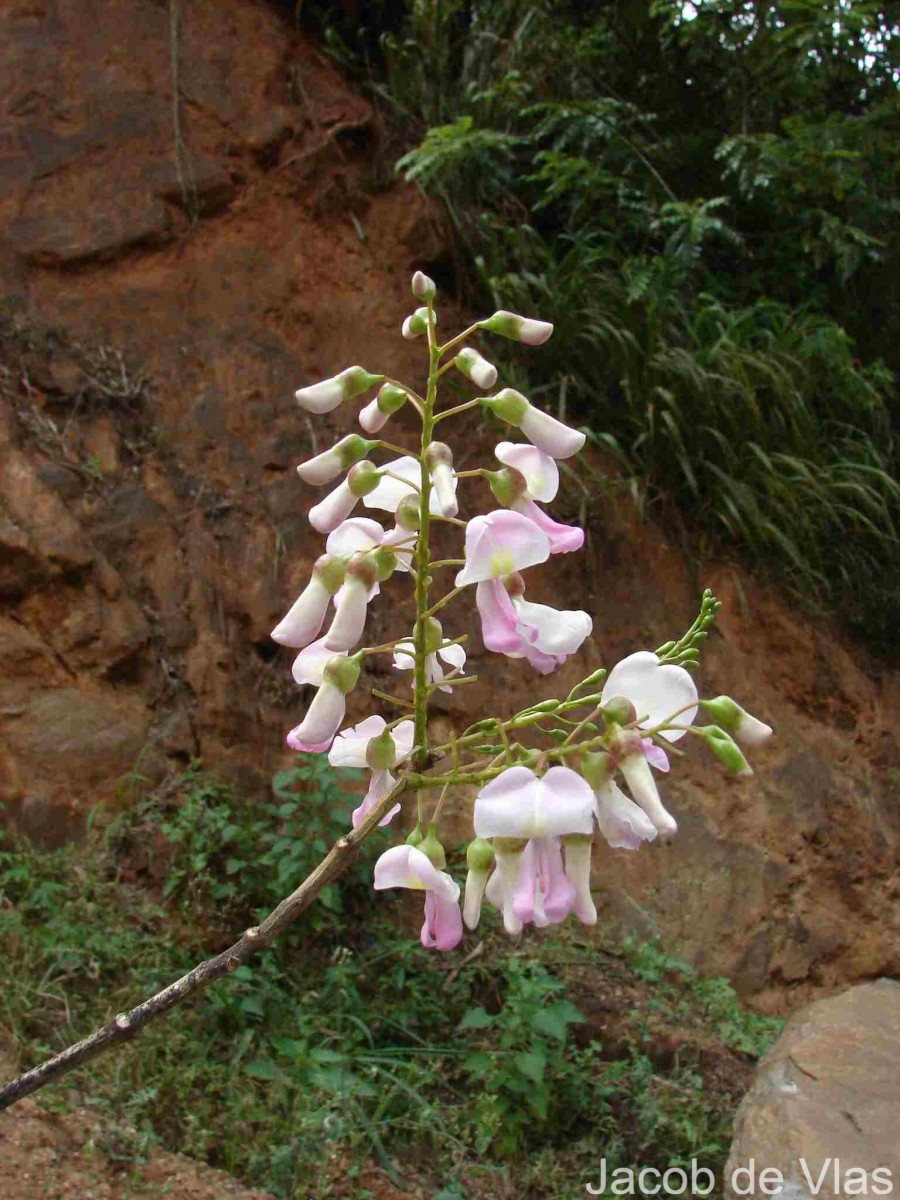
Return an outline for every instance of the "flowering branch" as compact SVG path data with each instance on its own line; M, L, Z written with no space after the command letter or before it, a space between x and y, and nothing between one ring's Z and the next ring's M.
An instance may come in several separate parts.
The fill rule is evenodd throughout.
M690 674L720 605L705 591L698 617L682 637L587 674L564 698L538 701L508 718L486 717L440 745L429 746L428 713L430 696L476 680L465 672L467 631L447 638L437 616L473 586L484 646L548 675L580 649L594 626L588 612L559 610L525 600L524 571L582 547L584 530L554 521L542 506L554 501L559 485L559 462L579 453L586 439L509 387L438 412L438 383L451 367L485 393L496 385L498 370L467 342L477 333L489 333L539 347L553 332L548 323L500 310L439 346L436 335L435 284L418 271L411 287L420 307L403 322L403 336L426 339L428 371L424 397L400 381L354 366L295 393L305 410L320 414L379 388L358 416L364 435L350 434L297 468L302 480L315 486L341 482L308 512L311 525L327 539L305 589L271 635L275 641L298 651L291 671L297 684L316 689L306 714L286 738L291 749L327 755L332 766L369 768L369 785L346 833L305 881L264 920L230 947L84 1040L0 1089L0 1109L140 1031L148 1022L270 944L350 863L360 842L377 826L393 822L405 791L417 793L416 820L405 841L383 852L374 868L374 888L411 888L426 893L422 945L451 951L478 922L484 898L499 909L508 933L559 922L571 914L588 926L598 920L589 885L595 828L611 847L630 850L677 833L677 823L663 806L651 769L669 771L668 752L687 732L701 738L733 774L751 774L739 744L756 745L772 731L726 696L702 700ZM525 436L526 442L501 442L493 450L499 466L455 472L452 448L433 438L437 424L479 406ZM348 697L359 684L365 658L375 653L392 653L395 670L411 670L411 699L372 688L371 695L405 712L389 722L376 713L343 730ZM450 789L477 784L463 906L437 833ZM396 573L412 579L416 613L412 633L360 648L370 604ZM406 404L420 416L421 434L416 454L374 436ZM470 478L486 480L497 507L464 520L458 517L458 484ZM466 531L460 556L431 559L431 526L438 521ZM434 570L458 566L452 587L436 602L429 596ZM394 528L353 514L359 502L393 516ZM424 792L442 789L425 827ZM543 744L525 747L514 738L523 729ZM379 467L370 457L380 450L400 455ZM701 709L714 723L693 724Z

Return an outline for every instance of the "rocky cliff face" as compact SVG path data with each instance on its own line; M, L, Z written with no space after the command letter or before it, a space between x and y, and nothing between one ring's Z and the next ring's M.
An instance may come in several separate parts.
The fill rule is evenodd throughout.
M178 8L131 0L0 0L0 347L0 587L5 603L0 625L0 794L9 816L47 840L71 836L95 802L122 803L136 777L156 781L194 757L255 790L284 762L283 736L305 704L268 632L302 585L321 543L304 519L312 499L292 468L345 427L347 413L311 423L290 400L294 388L355 362L417 382L418 350L395 336L409 305L408 272L442 260L444 245L423 203L404 187L375 193L369 184L379 131L375 114L315 48L294 34L262 0L195 0ZM448 700L436 719L460 720L562 689L594 664L675 635L691 620L701 586L714 586L726 605L703 668L706 689L732 692L778 729L751 782L733 785L707 763L681 764L668 790L683 831L673 846L630 856L600 853L596 876L607 917L664 938L705 970L727 972L764 1007L793 1003L817 988L900 969L897 858L898 676L875 670L821 622L722 563L697 568L655 528L597 489L587 503L588 552L529 586L534 598L590 608L597 620L589 650L558 682L471 650L485 681ZM394 593L373 614L376 640L410 617L406 600ZM473 464L490 439L474 419L467 432ZM383 664L366 681L384 686ZM583 503L573 490L569 516Z

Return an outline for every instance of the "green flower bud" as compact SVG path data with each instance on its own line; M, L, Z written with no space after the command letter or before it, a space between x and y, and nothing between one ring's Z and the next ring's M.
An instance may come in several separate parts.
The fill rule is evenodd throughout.
M408 835L406 839L406 844L419 848L423 840L423 834L420 826L418 824Z
M420 502L417 495L407 495L400 500L396 512L397 525L410 532L418 531L420 524Z
M491 490L498 503L507 508L511 507L527 490L527 483L521 472L514 468L506 467L496 471L487 471L486 476Z
M367 439L352 432L340 440L334 448L339 453L342 465L345 470L349 469L353 464L367 457L379 445L376 440Z
M386 547L382 546L369 552L368 556L374 565L377 582L383 582L391 576L397 567L397 554Z
M417 848L426 855L434 867L440 870L444 869L446 865L446 857L444 849L437 837L435 827L430 826L426 835Z
M331 596L335 595L343 584L346 572L346 560L326 553L318 558L311 572Z
M361 367L355 366L346 369L337 377L340 381L342 391L344 399L350 399L370 389L384 380L384 375L371 374Z
M434 653L440 648L443 643L443 631L440 622L433 616L425 617L425 647L426 653L430 654Z
M403 389L392 383L387 382L381 387L377 396L377 404L380 411L385 414L392 415L402 407L408 398L408 393Z
M417 270L414 274L412 280L412 292L415 298L427 304L434 301L436 294L436 285L433 280L421 271Z
M501 420L508 424L518 427L521 423L530 407L530 402L519 392L510 388L504 388L493 396L484 398L480 402L491 410Z
M467 865L470 870L477 872L485 872L489 870L494 860L493 848L490 842L484 838L476 837L468 844L466 855Z
M367 552L357 552L350 557L346 569L346 578L357 580L370 590L374 585L377 579L376 565L373 560L373 556Z
M436 441L432 441L426 449L424 456L426 465L431 472L440 465L452 466L453 460L452 452L449 446L442 442Z
M635 720L637 715L634 706L626 697L614 696L604 703L601 714L607 727L614 725L624 726L629 724Z
M354 689L358 682L361 670L362 653L358 653L350 657L336 656L331 657L326 663L323 672L324 682L329 683L345 694L349 694Z
M348 486L352 494L357 497L362 497L372 492L376 488L381 477L381 473L375 465L368 461L362 461L351 467L347 477Z
M615 776L616 768L611 755L605 752L596 752L583 755L581 762L581 774L595 792L601 790Z
M390 731L386 728L381 734L369 741L366 752L366 763L374 771L390 770L395 765L396 751L396 746Z
M729 770L741 777L750 777L753 773L751 767L740 749L729 733L717 726L708 726L698 728L715 755Z

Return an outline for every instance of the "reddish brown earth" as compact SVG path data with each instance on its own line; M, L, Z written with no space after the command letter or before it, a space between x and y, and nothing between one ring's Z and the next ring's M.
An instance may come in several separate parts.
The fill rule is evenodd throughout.
M373 189L379 123L368 104L262 0L196 0L184 5L178 46L181 148L173 130L171 29L167 7L130 0L0 0L0 285L5 298L0 385L0 587L5 603L0 623L0 797L10 817L50 843L76 834L92 804L119 805L135 772L151 783L194 758L258 792L286 758L282 737L305 706L267 634L302 585L321 544L304 519L312 498L292 468L349 426L350 413L312 421L295 409L292 390L354 362L418 381L420 349L399 339L411 268L445 262L446 249L425 205L408 188ZM534 598L593 611L596 632L579 660L548 681L507 660L487 660L473 636L472 664L484 681L447 699L438 720L461 722L566 688L593 666L676 635L691 621L702 585L713 586L726 604L700 673L705 691L734 693L778 731L751 781L734 784L698 754L665 785L682 830L675 844L634 855L599 853L596 874L605 921L661 937L704 971L727 973L761 1008L785 1008L843 983L900 971L897 862L900 679L790 601L726 564L694 564L665 534L588 476L588 552L528 582ZM409 601L392 592L373 612L372 641L380 641L409 617ZM474 419L460 430L470 466L489 448L489 436ZM582 500L575 489L556 511L574 517ZM390 672L379 663L363 682L384 687ZM354 716L367 709L359 688Z

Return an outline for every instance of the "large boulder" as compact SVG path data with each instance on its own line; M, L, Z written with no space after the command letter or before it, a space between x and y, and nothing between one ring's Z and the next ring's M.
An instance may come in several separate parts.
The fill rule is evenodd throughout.
M900 983L882 978L814 1003L791 1019L777 1043L760 1065L756 1080L739 1109L725 1181L727 1196L781 1195L791 1200L814 1196L826 1200L843 1195L891 1195L900 1182ZM760 1177L764 1170L780 1172L781 1184L776 1174Z

